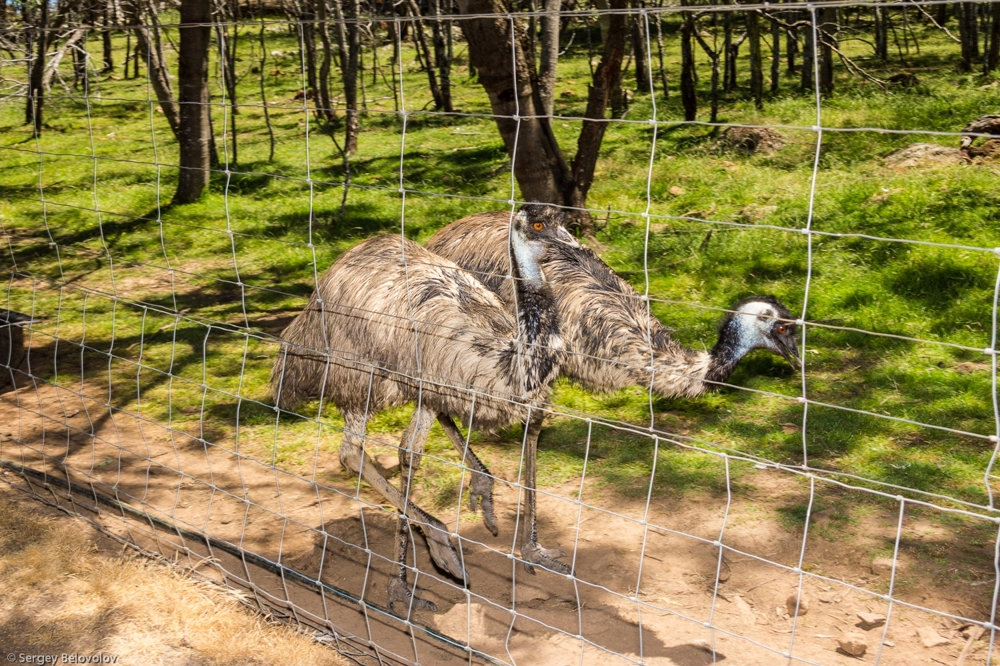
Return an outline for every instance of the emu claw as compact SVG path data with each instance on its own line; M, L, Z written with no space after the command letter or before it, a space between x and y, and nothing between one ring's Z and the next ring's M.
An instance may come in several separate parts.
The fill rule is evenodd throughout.
M413 594L404 579L393 576L390 578L388 586L388 603L390 610L395 611L395 604L399 603L408 610L429 610L435 613L438 609L435 603L419 597Z
M431 556L436 565L456 578L466 582L467 577L456 550L453 546L444 524L425 513L424 518L429 525L421 526L427 541Z
M530 542L521 546L521 554L524 564L525 570L529 573L535 575L535 570L533 564L546 568L556 573L565 574L571 574L572 570L571 566L557 559L566 556L564 552L558 549L551 549L543 548L536 542Z
M494 536L498 536L498 529L493 506L493 494L494 478L479 472L473 472L469 498L470 511L477 512L477 504L482 507L483 522Z

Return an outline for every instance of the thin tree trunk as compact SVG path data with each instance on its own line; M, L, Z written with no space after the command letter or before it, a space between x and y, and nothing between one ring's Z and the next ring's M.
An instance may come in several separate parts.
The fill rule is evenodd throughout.
M453 112L451 96L450 71L451 63L445 37L445 30L447 26L443 25L441 6L441 0L431 0L431 7L434 18L432 28L432 34L434 45L435 59L440 77L440 93L443 111Z
M303 96L315 95L318 87L317 82L315 23L316 14L313 7L312 0L303 1L300 17L300 23L302 27L302 46L304 51L307 89L303 91Z
M210 173L210 146L212 139L209 103L208 75L211 13L209 4L203 0L181 0L180 15L179 65L178 74L180 112L178 139L180 155L178 185L173 201L177 203L188 203L198 200L209 183Z
M984 63L984 71L988 72L996 69L1000 63L1000 3L995 2L990 5L991 21L989 43L989 48Z
M645 33L645 22L642 15L633 13L630 18L633 53L635 63L636 91L644 93L650 92L650 65L648 58L647 37ZM633 0L633 7L640 8L644 5L642 0Z
M791 27L786 30L786 44L787 74L790 76L794 76L796 72L796 58L798 51L798 27Z
M771 27L772 51L772 58L770 76L770 89L772 93L777 93L780 88L781 60L781 29L777 20L771 20Z
M750 87L756 109L763 109L763 76L759 12L750 10L747 14L747 38L749 42L750 74Z
M682 68L680 86L682 102L686 121L695 121L697 113L697 97L695 87L695 72L694 51L692 41L696 28L691 12L684 12L681 35ZM682 6L688 6L689 0L682 0Z
M112 35L111 28L113 21L109 11L109 7L114 0L106 0L103 9L103 25L102 36L103 58L103 66L102 73L106 74L114 72Z
M722 50L724 59L723 76L723 88L726 93L731 92L736 86L736 66L732 35L733 12L725 12L723 16L723 48Z
M972 3L960 3L958 6L962 61L961 66L964 71L969 72L973 71L973 64L979 54L978 43L978 28L976 20L976 5Z
M814 30L812 24L803 28L804 36L802 54L801 83L801 87L803 91L811 91L814 86L815 50ZM813 13L806 13L811 21Z
M436 77L434 60L427 42L423 22L420 18L420 10L415 0L406 0L410 15L416 19L413 23L413 39L415 47L423 59L428 78L430 92L434 101L435 110L443 110L446 106Z
M269 162L274 161L275 143L275 137L270 117L268 104L265 91L266 62L267 48L266 50L265 30L266 24L264 16L263 0L258 0L258 9L260 16L260 21L259 42L261 54L259 65L259 82L261 103L266 126L268 131L269 141Z
M322 55L318 78L318 96L315 102L317 113L324 130L332 134L337 119L334 113L329 88L329 80L332 62L332 45L329 34L328 15L326 0L317 0L317 14L319 21L318 27L322 49Z
M884 62L888 62L888 44L889 24L890 22L888 8L882 7L877 7L872 9L874 17L874 31L875 51L877 56Z
M343 81L346 107L345 140L344 150L348 154L356 153L359 128L359 116L357 100L358 67L359 63L360 41L360 29L355 19L346 25L346 54L342 52L341 57L344 64L343 69ZM346 18L341 11L339 18L357 19L360 14L360 0L346 0L347 6ZM336 0L338 8L342 0Z
M669 93L667 73L664 60L664 50L662 28L662 18L660 14L655 14L655 21L657 32L657 49L659 68L659 75L663 90L663 95L665 99L669 98ZM660 0L660 6L662 6L662 0Z
M36 28L36 54L30 63L29 86L27 93L27 98L25 122L33 125L33 130L36 137L40 135L43 122L44 92L43 81L45 58L49 36L48 28L49 2L41 2L40 12Z
M538 81L539 85L539 92L545 114L551 116L554 111L554 93L559 51L560 19L561 0L544 0L544 14L541 20L542 31L540 65Z
M159 40L151 40L150 28L143 24L137 8L133 0L123 3L129 22L134 25L134 30L136 37L136 51L145 59L149 73L149 79L165 117L175 137L179 137L179 112L174 101L171 85L167 72L165 60L158 44ZM158 30L158 23L154 23L152 27L153 31ZM136 73L139 66L136 62ZM128 75L126 63L126 77Z
M819 53L820 57L820 89L823 94L831 94L834 89L834 76L833 47L838 27L836 22L834 9L820 7L817 11L817 19L819 26L820 49Z

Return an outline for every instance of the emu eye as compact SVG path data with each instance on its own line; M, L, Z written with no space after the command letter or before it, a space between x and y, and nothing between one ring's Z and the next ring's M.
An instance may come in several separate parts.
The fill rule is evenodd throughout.
M785 325L782 325L778 326L777 331L780 334L784 334L788 331L788 327Z
M536 231L540 231L543 230L544 226L545 225L541 222L536 222L532 225Z

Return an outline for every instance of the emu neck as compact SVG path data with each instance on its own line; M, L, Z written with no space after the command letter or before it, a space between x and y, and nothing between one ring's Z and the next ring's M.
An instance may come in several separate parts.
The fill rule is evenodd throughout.
M514 280L514 288L518 317L519 338L524 342L535 343L542 337L552 333L555 325L553 321L554 304L551 291L544 282L542 272L531 248L519 242L519 239L512 238L511 247L514 260L511 267Z
M705 378L708 382L725 382L731 375L741 360L752 348L745 339L735 319L731 319L725 322L720 332L719 340L710 352L711 363Z

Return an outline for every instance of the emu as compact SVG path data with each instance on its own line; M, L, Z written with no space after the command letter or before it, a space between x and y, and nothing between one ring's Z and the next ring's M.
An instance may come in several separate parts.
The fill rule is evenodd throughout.
M282 333L283 342L270 379L276 405L287 409L308 398L328 398L339 408L345 424L340 459L344 467L359 475L398 509L395 556L399 572L389 581L389 608L402 601L414 609L437 610L434 604L415 595L406 584L406 562L410 519L417 523L425 536L433 561L442 569L465 582L466 573L443 523L410 501L410 487L435 415L458 431L450 417L459 416L466 424L492 428L524 420L547 396L551 382L558 376L563 346L552 292L538 263L550 245L578 244L562 225L551 224L529 204L507 221L507 231L495 237L499 252L512 255L516 317L496 295L466 271L409 240L386 236L366 240L342 255L325 274L305 308ZM382 477L363 449L367 418L385 408L415 402L419 408L404 433L400 448L401 481L399 490ZM487 471L460 439L453 443L474 468ZM492 481L477 475L474 484L492 489ZM534 457L527 454L525 465L534 479ZM544 552L532 535L532 543L521 547Z
M553 244L540 262L556 300L566 355L559 372L588 389L603 392L644 385L663 397L696 397L723 384L746 355L756 349L766 349L785 358L795 368L799 362L794 320L788 309L773 296L750 297L737 302L720 323L718 340L710 352L687 349L672 338L670 330L648 314L647 304L628 282L621 278L590 249L579 245ZM509 260L501 242L507 232L507 213L500 211L476 214L454 222L436 233L425 246L474 274L511 308L514 302ZM470 496L470 507L475 512L477 498L483 507L483 521L496 535L495 518L486 510L492 506L492 478L486 470L477 471L489 485L478 489L480 497ZM522 555L528 573L534 573L531 561L562 573L570 573L570 566L549 556L561 557L562 552L545 550L542 557L532 560ZM532 414L525 433L526 449L535 452L543 415L537 411ZM556 208L538 206L530 211L544 221L560 215ZM534 492L527 495L529 530L534 531ZM534 488L533 476L526 483ZM414 419L428 417L415 413ZM440 419L447 432L446 419Z

